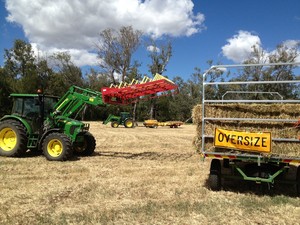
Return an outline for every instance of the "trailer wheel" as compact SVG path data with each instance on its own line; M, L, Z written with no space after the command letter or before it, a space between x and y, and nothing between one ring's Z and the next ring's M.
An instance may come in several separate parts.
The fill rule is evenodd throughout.
M96 146L96 141L94 137L91 133L87 132L84 135L84 141L78 145L74 146L74 153L78 155L87 156L89 156L93 154Z
M73 152L72 144L70 138L66 135L62 133L51 133L43 140L42 149L43 149L43 153L48 160L53 161L64 161L68 159L72 156Z
M112 122L111 123L111 127L116 128L118 128L119 124L118 122L114 121Z
M132 119L126 119L124 123L124 126L127 128L133 128L133 126L134 124Z
M27 139L26 130L22 123L18 121L12 120L7 120L0 123L0 155L3 156L21 156L26 152L27 148Z
M208 180L209 185L211 190L216 191L222 190L221 189L221 165L220 160L216 159L213 159L211 163L210 170L210 172Z
M299 165L297 169L296 180L296 185L297 195L300 196L300 167Z

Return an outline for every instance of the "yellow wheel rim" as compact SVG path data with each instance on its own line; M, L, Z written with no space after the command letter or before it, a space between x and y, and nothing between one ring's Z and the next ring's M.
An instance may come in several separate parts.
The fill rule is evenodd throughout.
M115 122L113 125L114 128L117 128L118 126L117 122L116 124Z
M5 151L10 151L16 146L17 142L17 134L10 128L5 128L0 131L0 148Z
M63 151L63 146L62 142L57 139L54 139L50 141L47 146L47 150L50 156L54 157L58 157Z
M133 126L133 122L131 121L127 121L126 124L127 127L131 128Z

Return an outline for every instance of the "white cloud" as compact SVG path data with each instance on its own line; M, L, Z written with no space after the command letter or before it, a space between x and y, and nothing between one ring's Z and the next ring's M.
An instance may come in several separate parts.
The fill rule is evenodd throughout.
M192 0L131 0L75 0L53 0L49 1L41 0L6 0L6 8L9 12L8 21L20 24L30 42L38 44L42 50L57 49L67 50L71 53L73 58L77 56L78 62L81 60L88 64L93 64L95 59L94 54L90 53L98 39L99 32L107 28L118 28L131 25L135 29L143 30L144 34L157 38L164 35L177 36L189 36L203 30L204 15L200 13L194 14L193 9L194 5ZM85 56L79 57L82 52Z
M254 35L247 31L239 31L238 34L227 40L228 44L222 47L222 52L225 57L235 62L236 63L240 63L249 58L250 53L253 51L253 46L255 46L260 49L261 47L261 43L260 38L256 35Z
M151 46L147 46L147 51L154 52L160 53L158 52L160 52L160 48L156 47L157 46L149 45Z
M259 36L251 34L250 32L246 31L239 31L238 34L227 40L228 43L222 47L222 52L225 57L231 60L236 63L241 63L247 59L249 59L250 54L253 50L253 46L254 46L259 50L263 52L263 60L266 64L268 61L268 56L272 54L277 54L277 50L275 49L271 51L266 50L262 48L262 45ZM300 63L300 40L287 40L283 42L281 44L287 48L287 50L293 50L298 49L298 56L295 61Z
M295 60L295 62L300 62L300 40L287 40L283 42L283 46L284 46L288 49L292 51L296 50L298 54L298 55Z
M287 40L283 42L283 45L287 47L288 48L292 48L290 49L295 48L299 48L300 42L300 40Z
M50 48L41 47L36 43L31 43L32 47L32 49L35 55L41 58L46 58L50 55L60 52L67 52L71 55L72 59L72 60L75 64L76 65L80 67L81 66L89 65L92 66L97 65L99 60L96 53L89 52L88 50L82 49L73 49L55 48L50 47Z

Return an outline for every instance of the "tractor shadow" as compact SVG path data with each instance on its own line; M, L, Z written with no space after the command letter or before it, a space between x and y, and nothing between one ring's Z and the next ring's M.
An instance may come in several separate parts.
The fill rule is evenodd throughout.
M92 155L95 156L108 157L119 158L130 159L141 160L160 160L177 161L181 161L186 160L196 155L194 154L196 153L183 153L185 154L177 153L171 153L151 152L143 152L139 153L123 152L107 151L103 151L101 152L96 152Z
M28 158L43 157L46 159L46 158L41 151L35 151L27 150L22 156L18 156L15 158ZM82 156L74 154L75 155L73 155L67 160L70 161L76 161L80 160L80 159Z

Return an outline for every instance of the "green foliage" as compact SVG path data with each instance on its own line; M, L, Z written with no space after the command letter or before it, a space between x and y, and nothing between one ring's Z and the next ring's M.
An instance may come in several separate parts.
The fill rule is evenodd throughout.
M31 45L22 40L16 40L12 48L5 50L5 62L4 67L0 69L0 116L9 113L11 109L11 101L8 97L10 93L35 93L38 88L42 88L45 93L61 97L71 85L75 85L100 91L102 87L106 87L115 82L114 72L122 75L122 80L128 82L134 79L141 80L142 76L139 70L141 63L132 59L132 55L140 43L141 31L135 31L130 27L124 27L118 31L108 29L101 33L102 41L99 45L99 56L105 61L101 66L101 73L92 69L83 76L81 69L74 64L68 52L56 53L47 58L37 58L33 53ZM136 104L125 106L89 107L85 108L85 120L105 120L109 114L118 115L122 110L134 114L139 122L152 117L160 121L175 120L187 121L190 117L193 106L202 102L202 87L203 71L196 67L194 73L185 81L179 75L172 80L178 85L179 92L173 95L151 99L141 100ZM294 72L294 66L275 66L266 68L257 66L258 67L246 67L233 75L220 70L213 70L206 74L206 80L210 82L221 81L225 79L233 81L247 80L249 81L299 79ZM267 54L260 49L253 47L253 53L245 63L284 62L294 62L299 55L299 45L292 49L282 45L278 45L277 49L272 53ZM151 46L161 50L148 53L152 63L147 66L152 75L166 71L166 67L172 54L172 47L170 42L158 46L153 40ZM211 99L221 99L223 94L227 91L222 85L214 85L215 87L208 86L206 90L206 96ZM277 91L287 99L300 98L300 92L291 92L291 86L276 84ZM263 85L254 91L268 91L272 87ZM244 86L244 91L253 91L251 86ZM235 90L236 86L232 85L229 90ZM211 60L207 62L209 67L213 64ZM254 95L252 99L258 99L259 95Z
M11 93L10 85L8 83L6 79L5 73L3 68L0 68L0 116L2 116L9 113L11 110L11 102L9 98L9 94Z
M294 73L295 65L279 65L275 66L267 67L259 66L245 67L236 78L231 79L231 81L237 81L241 80L248 81L275 81L290 80L294 80L298 77ZM267 62L272 63L277 63L294 62L299 55L298 46L291 48L281 44L282 45L278 45L276 51L269 54L267 54L261 50L254 47L252 54L249 59L244 62L246 64L263 63ZM296 90L295 84L261 84L259 87L258 85L252 86L244 86L242 91L255 92L255 94L249 95L249 99L260 99L264 97L260 93L266 92L270 92L270 91L279 93L284 99L295 99L300 97L298 92L292 92L292 90ZM235 90L233 86L231 90Z
M5 49L5 62L4 66L5 76L7 77L7 81L14 92L20 92L18 93L24 92L31 93L36 91L38 87L39 79L37 71L37 67L35 63L35 58L32 49L31 45L22 40L16 40L12 49Z

